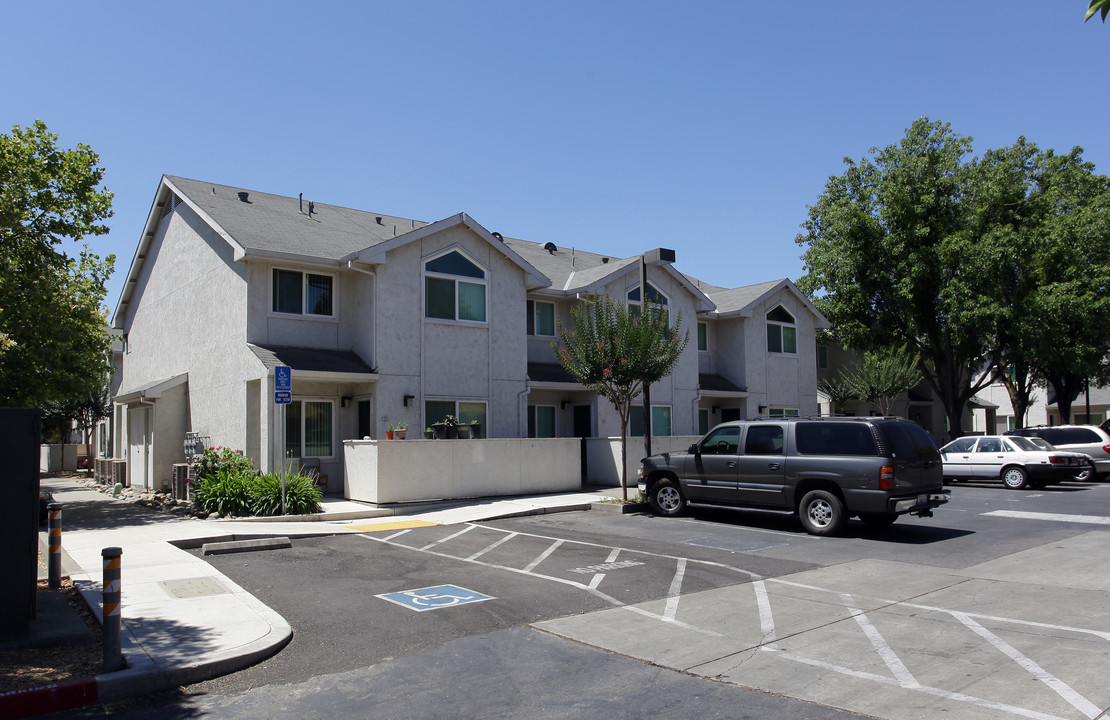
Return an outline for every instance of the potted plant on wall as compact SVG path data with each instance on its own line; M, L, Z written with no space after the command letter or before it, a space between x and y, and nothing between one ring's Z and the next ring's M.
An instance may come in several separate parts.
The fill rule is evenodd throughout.
M393 440L395 432L394 425L390 424L387 426L386 437L387 440Z
M434 433L437 439L457 439L458 435L458 419L452 415L446 415L443 420L433 424Z
M406 439L407 435L407 422L400 422L395 425L394 432L395 439L402 440Z
M482 425L476 420L471 420L469 424L470 439L481 439L482 435Z
M434 439L434 432L431 426L425 428L424 435L425 439Z

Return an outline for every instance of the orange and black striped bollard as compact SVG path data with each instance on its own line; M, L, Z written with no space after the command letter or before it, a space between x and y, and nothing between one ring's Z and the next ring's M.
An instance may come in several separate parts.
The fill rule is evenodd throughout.
M103 668L106 673L122 669L123 665L121 642L121 617L120 613L121 593L121 561L122 549L118 547L102 548L102 556L104 561L102 598L103 602Z
M62 506L58 503L51 503L47 505L49 526L48 582L50 590L59 590L61 586L61 534Z

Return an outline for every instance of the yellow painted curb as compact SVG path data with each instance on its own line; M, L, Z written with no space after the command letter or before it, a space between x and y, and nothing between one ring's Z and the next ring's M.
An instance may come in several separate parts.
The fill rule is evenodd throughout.
M375 532L400 529L405 529L436 526L438 523L416 520L357 525L348 525L347 528L362 532Z

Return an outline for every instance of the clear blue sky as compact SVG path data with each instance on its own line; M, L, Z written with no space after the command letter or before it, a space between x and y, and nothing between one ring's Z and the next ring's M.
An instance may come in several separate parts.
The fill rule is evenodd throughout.
M59 2L5 3L0 61L6 70L0 112L3 133L41 118L68 148L82 141L98 152L115 200L110 235L91 240L95 252L118 256L106 303L113 309L162 173L429 221L465 211L492 232L624 257L660 246L677 250L677 268L716 285L737 286L803 274L794 237L829 175L842 172L842 160L899 140L916 117L929 116L974 139L976 154L1026 138L1062 152L1080 144L1101 173L1110 173L1106 64L1110 24L1083 21L1087 0L899 0L677 2L481 2Z

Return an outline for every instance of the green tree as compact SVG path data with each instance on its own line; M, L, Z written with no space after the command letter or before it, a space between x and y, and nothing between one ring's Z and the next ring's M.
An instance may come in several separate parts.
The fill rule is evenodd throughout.
M1092 18L1095 14L1101 14L1101 20L1105 23L1107 17L1110 12L1110 0L1090 0L1089 6L1085 18L1085 22Z
M990 379L981 377L985 351L982 316L973 311L976 300L963 291L957 277L958 261L969 245L962 202L968 190L969 174L963 158L971 152L971 139L956 135L947 124L922 118L912 124L903 139L856 162L846 158L846 172L830 178L796 241L806 247L803 256L807 273L797 283L831 322L846 347L860 353L902 346L918 355L923 374L943 403L953 435L961 434L961 418L966 402Z
M101 187L103 172L97 155L84 144L68 150L58 148L57 139L40 120L28 128L13 127L10 135L0 134L0 350L0 404L38 407L83 398L95 393L107 362L108 340L102 303L115 257L100 259L85 246L75 258L66 253L62 242L77 242L90 235L102 235L109 230L101 221L111 216L111 194Z
M818 382L818 390L829 398L831 414L843 414L846 402L856 397L855 392L845 377L845 373L841 370L840 377L827 378Z
M844 382L854 396L878 406L882 415L892 415L894 403L898 396L919 384L923 376L919 370L917 355L903 349L888 350L865 353L862 361L855 371L843 375Z
M1094 174L1094 166L1083 161L1081 147L1061 156L1020 139L1011 147L988 151L974 166L974 193L968 197L969 236L975 240L963 255L963 269L957 278L966 294L980 300L971 311L979 314L986 329L987 354L995 379L1005 384L1019 423L1029 406L1034 387L1047 381L1052 385L1064 418L1070 417L1070 403L1087 378L1105 377L1107 349L1104 329L1110 321L1110 302L1106 290L1110 283L1110 179Z
M621 479L623 500L627 500L627 429L632 401L642 393L645 385L661 380L672 372L688 342L689 332L681 332L681 311L670 325L666 307L648 303L644 312L630 312L627 307L606 295L592 297L571 309L573 328L569 329L559 322L558 327L561 344L553 342L551 346L565 369L584 385L612 403L617 411L621 421Z

